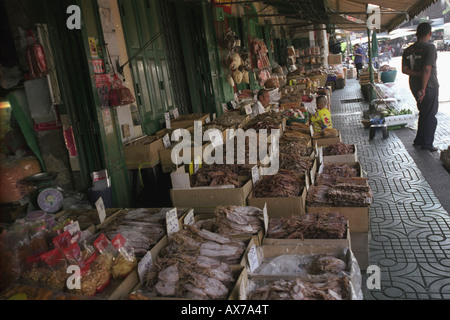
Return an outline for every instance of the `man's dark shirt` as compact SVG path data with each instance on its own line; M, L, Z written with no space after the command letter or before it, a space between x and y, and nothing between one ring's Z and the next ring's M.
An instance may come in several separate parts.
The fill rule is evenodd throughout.
M405 50L402 56L402 64L407 66L411 69L419 72L423 70L424 66L431 66L431 74L428 82L427 87L431 88L435 88L439 87L437 76L436 62L437 56L437 52L435 46L431 43L421 42L417 42L405 49ZM421 77L414 76L410 76L409 79L410 88L416 90L420 90L422 86L422 82Z

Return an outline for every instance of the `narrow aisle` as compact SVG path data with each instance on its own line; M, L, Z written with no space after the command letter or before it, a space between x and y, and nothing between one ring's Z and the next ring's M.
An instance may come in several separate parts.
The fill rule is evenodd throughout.
M367 290L366 284L362 283L366 300L411 299L450 299L450 218L401 140L394 131L390 131L387 139L382 138L381 132L377 132L374 140L369 140L369 130L364 128L360 121L363 110L369 109L369 105L364 99L361 92L359 82L354 79L348 79L345 88L334 91L332 95L331 113L334 127L341 131L343 142L357 145L359 162L367 175L374 194L374 202L370 209L371 239L369 244L370 252L370 264L381 268L381 290Z

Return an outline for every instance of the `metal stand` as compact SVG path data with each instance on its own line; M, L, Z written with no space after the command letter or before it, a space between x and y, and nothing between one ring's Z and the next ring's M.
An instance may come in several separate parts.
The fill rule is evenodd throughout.
M375 136L377 129L381 129L382 133L383 139L387 139L389 137L389 133L388 128L386 124L373 124L375 125L371 125L369 133L369 139L372 140Z

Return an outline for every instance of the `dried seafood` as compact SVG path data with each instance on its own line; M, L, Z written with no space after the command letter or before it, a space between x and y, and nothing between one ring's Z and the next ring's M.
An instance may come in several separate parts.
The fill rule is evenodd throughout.
M317 180L317 185L310 188L307 195L307 205L313 207L324 207L328 206L341 207L364 207L368 206L372 203L373 195L372 191L368 183L368 179L361 177L338 177L327 174L320 174Z
M231 268L228 264L218 261L217 259L203 256L196 256L180 253L165 257L161 257L156 260L152 268L146 277L146 287L150 290L151 294L158 296L183 298L198 299L226 299L234 280L232 275Z
M234 185L237 188L242 187L243 183L238 179L240 171L238 167L234 166L213 164L200 168L195 174L191 176L191 186L195 187L204 186Z
M338 143L331 145L328 146L323 149L323 156L343 155L348 154L352 154L356 151L354 145L348 145L342 142L338 142Z
M108 239L112 239L119 233L126 239L133 248L137 257L141 257L146 254L148 250L152 248L167 232L166 221L166 212L171 209L167 208L141 208L127 211L122 215L116 218L102 230ZM177 209L177 214L179 218L187 211L184 209Z
M359 172L358 172L357 168L352 167L348 164L341 164L327 163L324 165L323 172L324 174L328 174L337 176L342 177L357 177L361 173Z
M215 224L218 226L217 233L230 235L233 236L247 236L255 234L264 227L263 213L261 209L249 206L230 206L218 206L215 210Z
M294 155L298 154L302 157L310 157L313 152L313 148L308 146L301 142L293 141L295 142L291 142L284 144L280 145L280 154L285 154Z
M299 154L294 154L280 153L279 160L280 161L279 165L281 169L292 170L290 171L297 172L309 172L312 168L314 163L314 159L307 158L303 157Z
M253 192L253 197L257 198L274 197L294 197L299 196L301 192L305 186L305 182L296 176L294 172L287 170L280 169L277 174L269 176L264 176L255 184Z
M215 258L222 262L233 264L239 263L246 248L245 244L242 240L233 239L226 235L215 233L205 229L201 229L191 226L185 226L185 228L174 234L168 246L163 249L163 254L168 256L169 255L179 253L184 253L194 255L200 255Z
M325 282L317 283L305 282L299 279L291 280L278 280L262 286L248 294L248 300L346 300L349 296L349 281L347 277L329 277Z
M283 135L281 139L281 142L285 142L284 141L288 142L293 141L297 141L301 142L305 144L309 143L311 139L311 136L308 134L300 132L294 131L286 131Z
M225 127L230 127L240 125L245 120L246 116L247 115L242 115L237 112L231 112L233 111L224 113L215 119L212 123Z
M267 234L267 238L284 239L344 239L346 235L348 219L340 213L336 212L328 213L317 213L307 213L303 215L299 215L282 218L274 218L270 219Z

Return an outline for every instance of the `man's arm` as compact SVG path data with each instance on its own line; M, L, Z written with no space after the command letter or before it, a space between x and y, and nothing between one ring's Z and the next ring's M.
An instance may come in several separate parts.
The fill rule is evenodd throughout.
M402 65L402 73L406 74L410 76L414 76L418 77L421 76L421 72L413 70L407 65Z
M431 65L427 65L423 68L421 76L422 84L421 90L419 90L418 95L418 101L421 102L422 102L423 98L424 97L426 93L426 89L431 73L432 66Z

